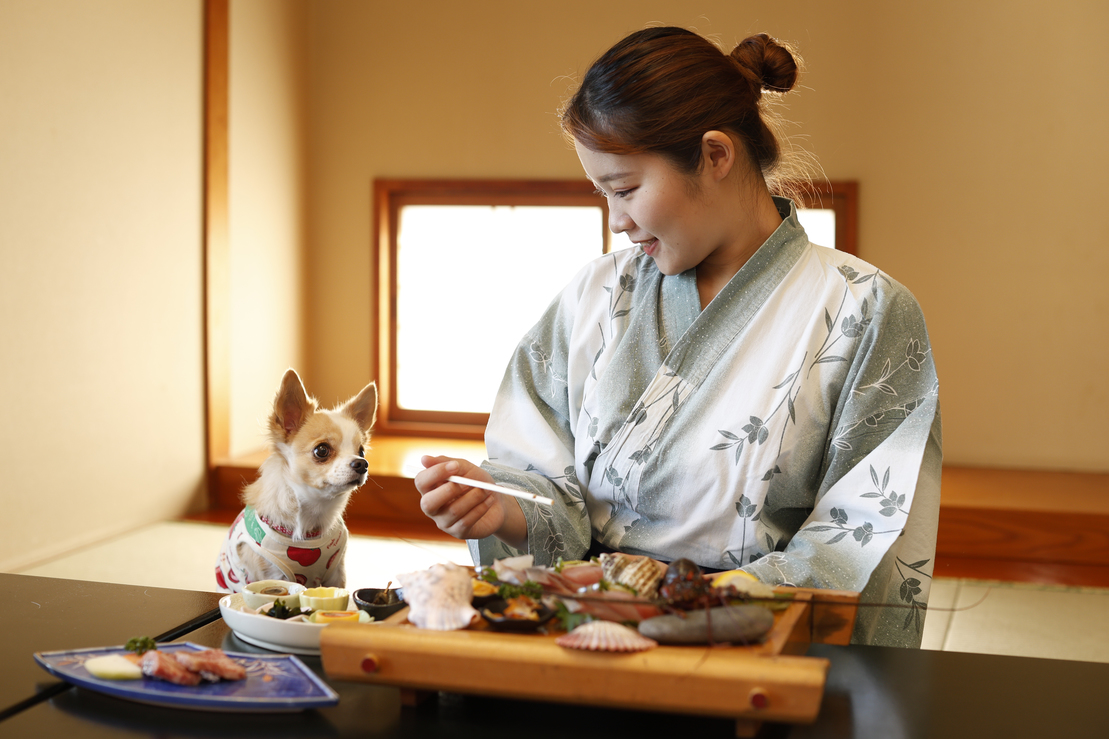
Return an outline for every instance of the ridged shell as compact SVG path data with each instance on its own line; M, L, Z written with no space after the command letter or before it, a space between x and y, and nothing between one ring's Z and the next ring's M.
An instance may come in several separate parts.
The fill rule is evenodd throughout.
M556 644L565 648L595 651L622 652L635 652L648 650L658 646L657 642L642 635L632 628L610 621L593 621L581 625L564 635L556 638Z
M611 583L623 585L634 589L639 597L649 599L657 596L657 589L663 574L659 566L650 558L619 553L602 553L600 557L601 568L605 580Z
M409 606L408 620L420 628L445 631L466 628L478 613L471 605L472 595L471 573L466 569L450 563L434 565L427 570L398 575L397 579L404 589L405 599Z

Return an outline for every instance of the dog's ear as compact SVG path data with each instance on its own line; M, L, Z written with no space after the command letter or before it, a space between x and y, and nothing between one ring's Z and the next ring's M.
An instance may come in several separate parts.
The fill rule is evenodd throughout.
M283 432L286 440L296 433L303 424L308 415L314 410L315 402L309 398L297 373L291 367L284 375L274 403L274 414L273 419L275 427Z
M376 382L371 382L354 397L347 401L342 407L342 412L354 419L363 433L368 432L375 423L378 398L377 393Z

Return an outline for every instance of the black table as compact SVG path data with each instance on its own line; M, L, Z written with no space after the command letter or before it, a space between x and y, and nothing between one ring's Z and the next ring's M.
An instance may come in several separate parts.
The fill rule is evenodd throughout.
M885 648L814 645L809 654L830 659L831 666L818 721L810 726L765 725L759 737L874 737L884 739L903 737L1079 737L1103 735L1109 722L1109 664ZM379 736L540 738L604 736L733 737L736 725L731 720L487 698L444 693L416 708L402 706L397 689L352 682L329 681L342 698L336 707L290 714L224 714L145 706L78 689L60 690L0 721L0 737L217 737L267 736L293 738ZM32 651L112 645L138 634L152 633L174 603L185 604L177 640L243 652L263 651L238 640L218 617L204 626L205 616L192 612L218 600L215 594L153 591L166 607L151 604L148 625L104 621L103 631L91 624L61 640L42 642L50 636L33 622L27 635L4 629L4 653L18 678L3 677L5 703L30 679L38 685L57 682L31 660ZM99 591L140 602L152 589L55 580L58 604L101 600ZM323 676L320 660L304 656L303 661ZM21 600L15 607L18 614L29 613ZM0 585L10 584L12 575L0 575ZM109 630L118 637L101 638Z
M0 649L0 714L24 701L31 700L42 690L54 690L65 685L39 667L29 656L35 652L73 649L121 644L134 636L145 634L171 639L219 616L210 613L218 604L218 594L27 576L0 573L0 592L5 593L0 608L0 624L3 634Z

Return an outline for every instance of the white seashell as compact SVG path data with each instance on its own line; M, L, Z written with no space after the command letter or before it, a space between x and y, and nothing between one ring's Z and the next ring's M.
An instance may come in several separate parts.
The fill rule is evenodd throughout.
M632 628L610 621L593 621L578 626L570 632L556 639L556 644L565 648L596 651L621 652L635 652L648 650L658 646L657 642L642 635Z
M408 620L420 628L445 631L466 628L478 613L471 605L472 595L472 577L468 569L449 563L434 565L427 570L402 574L397 576L398 581L404 589L405 599L409 606Z
M634 590L639 597L648 599L656 597L658 586L662 579L663 571L654 561L647 557L615 553L601 553L600 562L604 579L610 583L623 585Z

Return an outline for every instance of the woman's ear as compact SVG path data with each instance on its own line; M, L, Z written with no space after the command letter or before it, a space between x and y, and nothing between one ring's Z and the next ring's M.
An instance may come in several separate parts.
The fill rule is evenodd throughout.
M727 134L717 130L711 130L702 135L702 160L705 165L705 173L710 174L713 180L721 181L731 172L736 162L736 142Z

